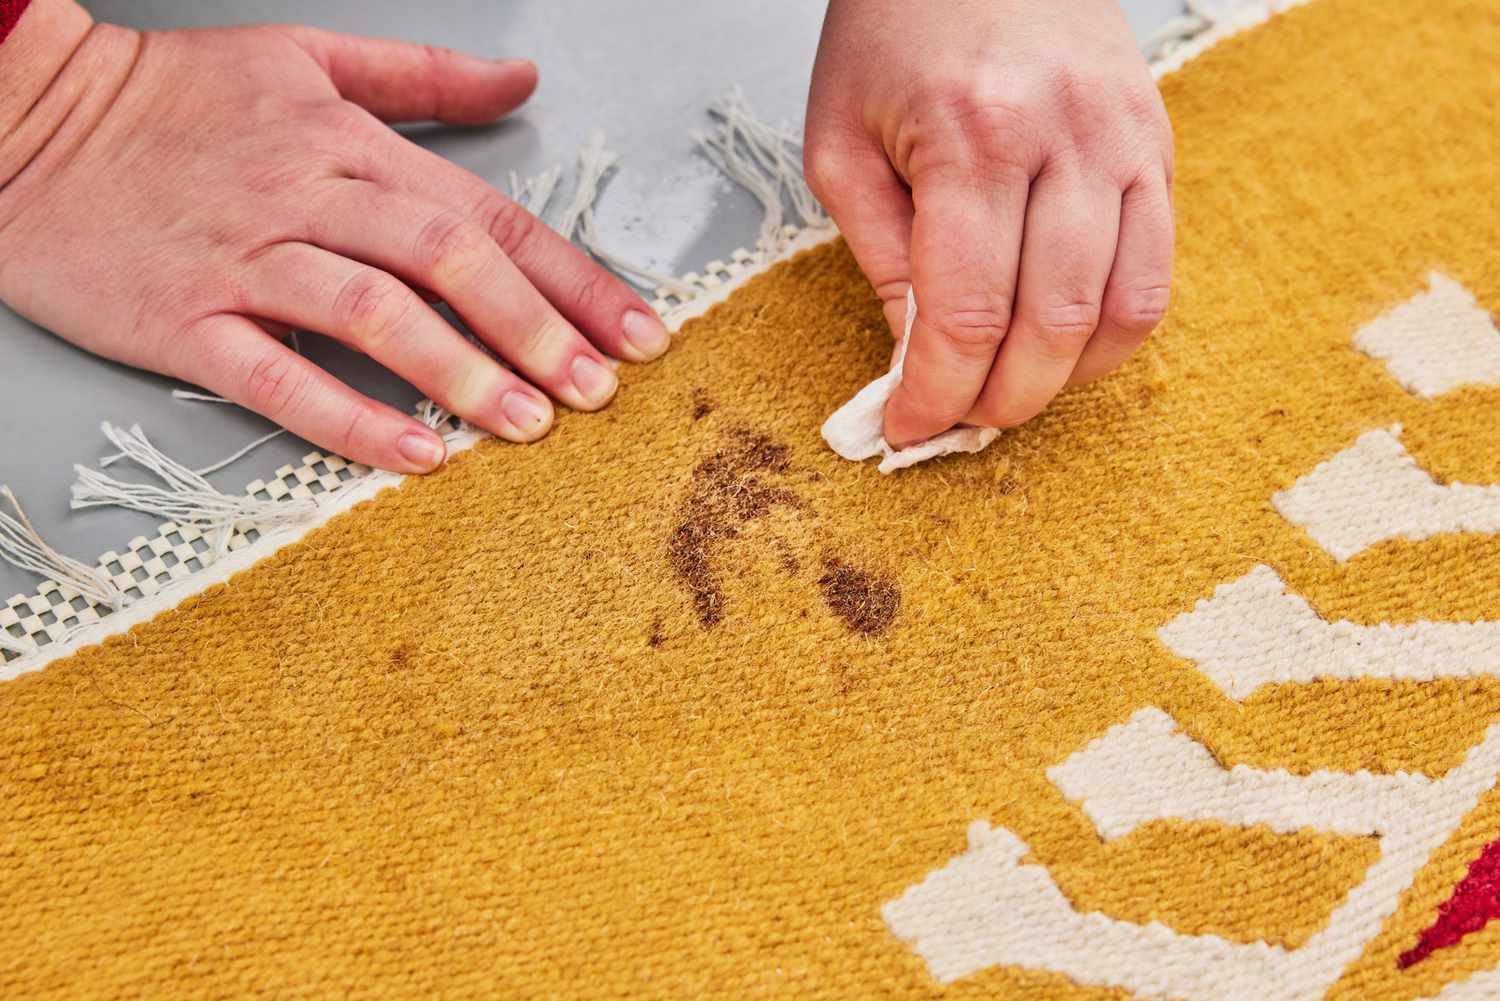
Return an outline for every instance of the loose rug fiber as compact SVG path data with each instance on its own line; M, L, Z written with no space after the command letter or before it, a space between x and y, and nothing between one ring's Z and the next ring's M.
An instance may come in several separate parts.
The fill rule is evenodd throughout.
M7 997L734 997L1449 1001L1500 997L1500 899L1500 346L1496 192L1500 190L1500 8L1467 0L1316 0L1211 50L1163 83L1178 135L1179 258L1172 317L1130 365L989 448L888 477L833 457L817 436L823 418L890 361L880 309L841 243L773 268L686 329L669 358L626 373L620 399L603 415L567 415L539 446L482 443L431 478L407 481L154 621L0 687L0 995Z

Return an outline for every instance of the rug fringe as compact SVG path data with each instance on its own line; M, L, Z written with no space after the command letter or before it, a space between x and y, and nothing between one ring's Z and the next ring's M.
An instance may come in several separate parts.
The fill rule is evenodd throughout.
M80 464L74 466L77 478L72 487L71 507L76 510L102 506L117 506L149 514L180 524L193 525L214 540L212 551L219 557L226 551L236 526L243 524L259 528L292 524L311 516L316 510L316 502L309 500L260 500L250 496L232 496L218 491L200 474L163 453L151 443L138 424L126 429L105 422L100 426L104 434L120 453L158 476L166 486L124 481Z
M514 170L509 172L511 196L516 203L538 218L543 218L555 194L563 173L562 166L555 166L523 180Z
M595 130L579 151L577 159L578 179L574 196L557 229L566 238L575 242L622 277L639 281L650 287L681 295L692 293L688 284L670 276L657 273L628 261L602 247L596 230L594 210L598 200L602 181L619 164L620 155L607 147L603 130Z
M0 557L19 568L38 574L95 602L117 611L125 605L125 595L102 570L90 567L55 550L45 542L30 521L15 495L8 486L0 485L0 497L9 502L14 516L0 509ZM9 649L16 651L15 639L1 629L0 635L9 645Z
M762 253L775 254L787 244L785 201L789 199L798 217L807 226L825 226L829 220L808 187L802 171L799 139L760 120L749 105L738 86L709 105L709 112L722 123L715 131L695 134L701 150L727 176L750 192L762 205L763 215L759 244Z

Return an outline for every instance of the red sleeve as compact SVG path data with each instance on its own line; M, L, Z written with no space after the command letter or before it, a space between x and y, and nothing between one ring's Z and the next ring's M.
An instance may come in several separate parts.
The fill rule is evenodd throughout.
M4 41L19 20L22 14L29 4L31 0L0 0L0 42Z

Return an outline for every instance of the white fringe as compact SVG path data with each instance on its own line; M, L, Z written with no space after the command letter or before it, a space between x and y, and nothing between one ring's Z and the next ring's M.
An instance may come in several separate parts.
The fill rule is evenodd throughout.
M788 199L805 226L826 226L829 220L807 186L801 169L800 140L784 130L774 128L757 119L739 87L735 87L729 93L710 104L709 112L722 122L715 132L697 134L696 138L705 155L729 177L751 192L761 204L764 213L759 244L762 251L772 255L785 246L786 204Z
M206 476L219 471L238 461L259 447L284 434L288 433L286 429L280 428L257 438L226 458L208 466L193 470L198 476Z
M618 164L620 154L607 148L604 131L595 129L580 148L577 157L577 178L573 196L560 218L557 230L566 239L573 239L583 219L592 213L599 191L599 186L604 177Z
M232 401L222 397L180 389L173 389L171 395L176 400L206 402L221 404L235 405Z
M563 173L562 166L556 166L522 181L516 171L512 170L509 175L512 199L523 208L539 219L543 217L554 196Z
M40 537L9 486L0 485L0 498L4 498L14 510L14 517L0 509L0 557L21 569L35 573L73 590L84 597L118 611L125 604L125 595L102 569L88 566L55 550ZM0 629L0 635L9 643L14 653L16 640Z
M416 405L416 419L432 430L439 431L457 416L429 399L424 399ZM456 440L473 432L471 426L461 418L457 418L457 427L440 432L445 442L451 444Z
M1184 0L1185 13L1170 19L1140 47L1149 63L1168 58L1180 47L1212 29L1223 15L1203 0Z
M631 278L650 287L681 295L691 294L691 286L671 276L658 273L633 263L603 248L595 226L595 210L602 181L619 163L619 153L606 147L603 130L595 130L578 152L578 172L574 195L558 226L558 231L567 239L574 241L596 258L620 275Z
M316 510L316 502L310 499L261 500L248 496L231 496L216 490L203 476L169 457L152 445L138 425L123 429L105 422L101 431L124 455L158 476L167 486L120 481L102 472L76 464L77 479L72 488L72 509L82 509L100 506L118 506L153 515L178 523L194 525L215 540L214 553L222 557L237 526L262 528L292 524L310 517Z

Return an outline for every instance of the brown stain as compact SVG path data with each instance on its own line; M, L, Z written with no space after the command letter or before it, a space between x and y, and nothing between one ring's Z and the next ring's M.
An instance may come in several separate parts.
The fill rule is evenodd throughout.
M877 636L889 629L898 614L901 598L900 590L894 582L857 568L836 557L824 557L824 573L818 582L827 605L853 632L868 636Z
M391 668L399 670L403 669L407 666L412 654L410 647L403 643L394 648L389 656L389 664Z
M702 387L695 387L692 393L692 420L697 421L713 413L715 409L715 405L713 401Z
M789 448L762 433L738 428L730 433L728 444L700 463L692 473L692 489L679 511L679 520L668 541L668 557L673 574L690 594L700 624L708 629L723 619L723 585L713 562L722 543L738 536L740 526L764 516L776 507L803 508L802 501L790 490L764 482L766 476L786 474L791 468Z
M647 640L647 645L653 649L658 648L665 643L666 638L663 632L663 621L658 617L653 622L650 633Z

